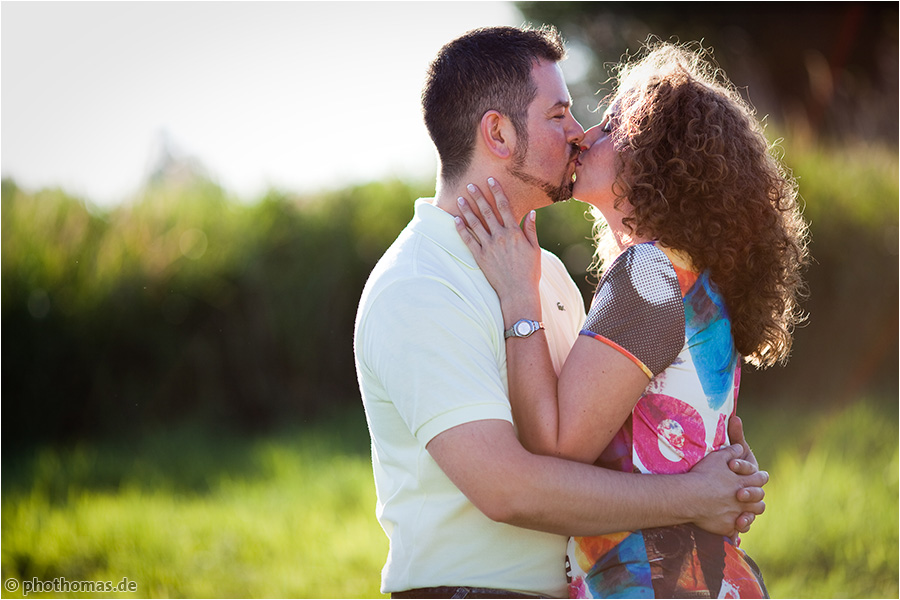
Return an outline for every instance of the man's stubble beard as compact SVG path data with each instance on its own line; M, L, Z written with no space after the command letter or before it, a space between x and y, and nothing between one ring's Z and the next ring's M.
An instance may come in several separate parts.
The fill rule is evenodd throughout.
M573 196L573 192L574 182L570 180L563 180L560 184L556 185L532 175L525 171L525 161L527 153L527 144L521 144L522 152L517 148L514 154L511 167L506 168L509 174L526 184L539 189L554 203L562 202L570 200Z

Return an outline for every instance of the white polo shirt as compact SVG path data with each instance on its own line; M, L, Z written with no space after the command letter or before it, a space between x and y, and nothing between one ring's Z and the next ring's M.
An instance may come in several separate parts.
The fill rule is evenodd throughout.
M567 594L564 567L567 538L493 522L482 514L445 475L426 450L426 444L438 434L460 424L485 419L513 420L508 399L504 327L498 298L458 234L452 216L431 204L431 200L417 200L414 217L375 267L365 287L357 314L355 345L357 372L372 442L372 458L377 497L376 515L390 540L389 556L382 573L382 593L445 585L501 588L563 597ZM585 320L583 298L559 259L545 250L542 255L541 306L555 368L559 371Z

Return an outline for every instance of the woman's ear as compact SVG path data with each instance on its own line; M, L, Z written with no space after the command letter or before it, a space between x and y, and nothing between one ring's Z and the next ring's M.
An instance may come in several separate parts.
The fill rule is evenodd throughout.
M489 110L483 115L480 125L480 131L481 137L488 151L499 158L509 158L513 152L515 141L515 134L514 129L510 120L496 110Z

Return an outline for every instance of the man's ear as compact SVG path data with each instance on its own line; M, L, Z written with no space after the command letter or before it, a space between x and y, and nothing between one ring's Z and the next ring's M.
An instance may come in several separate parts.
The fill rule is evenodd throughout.
M488 151L499 158L509 158L513 153L515 141L515 134L514 129L510 120L496 110L489 110L483 116L480 123L480 135Z

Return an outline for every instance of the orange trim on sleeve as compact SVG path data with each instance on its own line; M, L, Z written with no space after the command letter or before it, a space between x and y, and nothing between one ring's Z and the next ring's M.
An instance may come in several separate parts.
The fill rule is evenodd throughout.
M588 330L582 330L582 334L593 338L609 346L618 351L629 359L640 368L649 379L653 379L654 376L651 370L639 359L627 350L613 341L605 337Z

